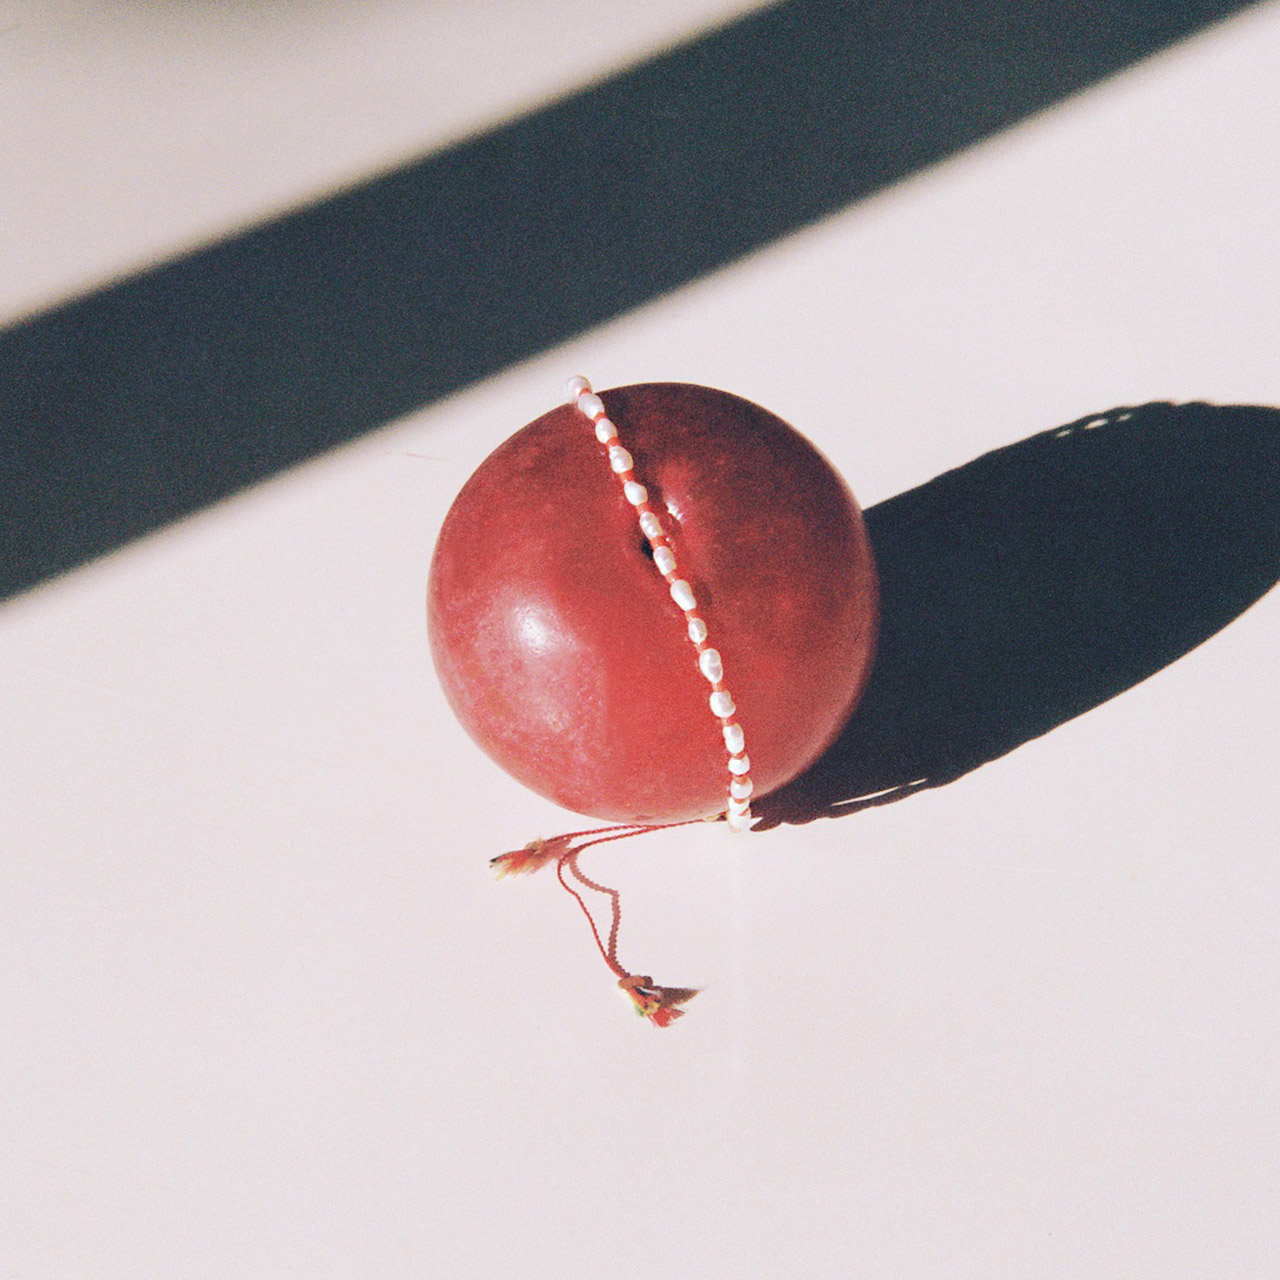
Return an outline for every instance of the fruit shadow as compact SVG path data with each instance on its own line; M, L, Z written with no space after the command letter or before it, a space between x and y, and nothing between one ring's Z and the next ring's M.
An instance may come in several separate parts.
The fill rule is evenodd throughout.
M878 657L864 696L839 738L807 772L755 804L756 830L850 814L949 783L1114 697L1169 665L1236 618L1280 580L1280 410L1266 407L1156 404L1101 413L999 449L865 512L881 577L882 619Z

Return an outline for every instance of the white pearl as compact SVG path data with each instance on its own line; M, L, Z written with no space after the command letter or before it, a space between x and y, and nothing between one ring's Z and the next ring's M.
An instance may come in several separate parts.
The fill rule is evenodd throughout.
M738 775L744 775L748 773L750 767L749 758L745 755L731 755L728 762L728 766L731 774Z
M580 395L591 392L591 383L583 376L573 376L566 382L565 389L567 396L570 401L576 400Z
M731 780L729 791L731 797L741 800L746 800L752 793L754 788L752 781L749 777L736 777Z
M616 473L621 474L631 470L633 466L633 460L631 455L622 445L612 445L609 449L609 460L612 470Z
M608 444L617 438L616 428L610 420L602 417L595 422L595 433L601 444Z
M744 799L736 799L731 797L728 802L727 811L731 814L749 814L750 809L749 802Z
M676 563L674 555L670 548L665 545L658 545L653 550L653 561L658 570L664 577L674 570Z
M624 485L624 494L628 502L634 506L639 506L647 501L648 495L645 486L635 481L627 481Z
M723 734L728 751L733 755L740 755L745 749L745 736L741 726L736 723L732 723L723 727Z
M752 819L749 807L746 811L738 812L731 810L726 815L728 827L735 832L740 832L749 829Z
M593 420L605 415L605 407L600 397L591 392L587 392L578 397L577 406L580 411Z
M641 513L639 520L641 530L648 539L652 540L662 536L662 527L656 515L650 511Z
M733 715L736 710L736 705L727 690L720 690L712 693L709 700L712 712L719 718L725 719Z
M723 679L723 668L720 654L715 648L707 648L699 654L699 666L702 673L707 680L714 684Z
M700 617L694 616L688 620L688 633L690 641L696 645L703 643L707 639L708 631L705 622Z
M682 610L687 612L696 606L696 599L689 583L683 579L678 579L670 585L670 592L673 599ZM655 549L655 562L657 554Z

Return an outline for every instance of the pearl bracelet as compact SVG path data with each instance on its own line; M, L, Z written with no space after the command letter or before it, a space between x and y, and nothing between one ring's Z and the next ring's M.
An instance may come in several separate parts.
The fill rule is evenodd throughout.
M616 426L607 416L603 401L594 393L587 378L577 376L568 380L565 388L570 401L594 426L596 436L627 501L635 510L641 532L651 547L654 566L667 583L671 597L684 616L688 638L696 653L698 669L711 687L709 702L711 712L720 724L728 756L729 781L725 819L734 831L746 830L752 819L749 800L753 790L743 728L733 719L737 707L724 682L723 664L719 650L709 646L707 622L697 613L697 600L691 584L678 574L675 553L663 529L661 521L649 503L647 489L636 477L633 455L620 443Z

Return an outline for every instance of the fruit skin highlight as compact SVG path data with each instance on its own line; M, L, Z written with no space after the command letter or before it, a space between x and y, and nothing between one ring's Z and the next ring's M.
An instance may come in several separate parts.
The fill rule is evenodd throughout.
M428 631L433 658L448 700L466 730L496 762L531 789L572 810L611 822L657 824L720 814L726 806L726 745L683 620L588 420L567 402L516 433L485 460L463 488L446 517L432 559L428 589ZM686 384L654 382L599 392L659 516L722 660L746 737L757 798L794 778L830 744L853 709L871 667L878 621L878 596L873 559L859 507L841 477L807 440L768 410L727 392Z

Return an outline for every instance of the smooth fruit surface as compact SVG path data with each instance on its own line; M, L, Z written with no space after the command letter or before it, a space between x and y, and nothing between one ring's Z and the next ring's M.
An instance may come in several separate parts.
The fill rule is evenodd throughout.
M587 418L566 403L516 433L489 456L465 485L445 519L433 556L428 587L428 630L432 653L447 698L465 728L494 760L523 783L567 808L612 822L664 822L719 813L725 806L727 752L685 624ZM860 510L842 479L809 442L775 415L730 393L692 385L663 383L628 386L600 393L675 552L680 574L692 584L737 707L758 797L788 781L814 760L838 733L857 700L872 661L878 616L875 569Z

